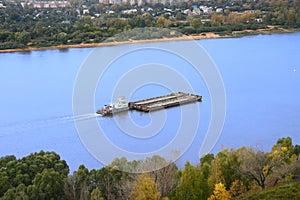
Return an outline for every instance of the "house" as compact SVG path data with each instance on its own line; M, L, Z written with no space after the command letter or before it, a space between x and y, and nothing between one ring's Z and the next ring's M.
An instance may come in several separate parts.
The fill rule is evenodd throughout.
M85 15L89 14L89 10L87 9L83 9L83 15Z
M217 8L216 11L216 13L222 13L223 12L223 8Z
M30 2L26 2L28 3L21 6L29 5L27 6L33 6L35 8L59 8L68 7L70 5L68 1L28 1Z
M256 18L255 21L259 23L262 23L263 21L263 19L261 18Z
M212 13L213 10L212 7L202 6L198 7L203 11L203 14L208 14Z

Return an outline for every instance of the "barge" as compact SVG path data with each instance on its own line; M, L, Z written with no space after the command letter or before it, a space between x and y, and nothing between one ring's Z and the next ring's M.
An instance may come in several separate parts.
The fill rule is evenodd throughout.
M129 102L129 109L134 109L139 111L146 112L154 111L163 109L182 105L199 101L201 102L202 100L202 96L180 92L176 93L172 93L168 95L156 97L138 101L133 102Z
M198 95L180 92L176 93L172 93L167 95L161 96L156 97L127 103L124 97L120 97L117 102L109 105L105 105L102 110L98 110L96 113L100 114L104 116L109 115L120 112L130 110L135 110L145 112L149 112L168 108L196 102L201 102L202 100L202 96Z

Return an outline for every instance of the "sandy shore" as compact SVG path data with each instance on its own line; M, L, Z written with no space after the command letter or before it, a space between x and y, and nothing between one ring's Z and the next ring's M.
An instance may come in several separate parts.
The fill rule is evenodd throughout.
M112 46L118 45L133 44L143 43L164 42L172 41L193 40L197 40L207 38L218 38L222 37L217 34L213 33L207 33L204 35L195 35L185 36L173 38L150 39L144 40L134 40L124 41L112 42L92 43L73 44L67 45L60 45L48 47L34 47L15 49L8 49L0 50L0 53L11 52L33 51L36 50L48 50L57 49L78 48L87 48L91 47Z
M66 45L60 45L48 47L34 47L15 49L8 49L0 50L0 53L11 52L22 52L26 51L43 50L62 49L75 48L89 48L93 47L110 46L120 45L131 44L145 43L162 42L175 41L192 40L196 40L214 38L220 38L237 37L241 36L241 34L245 35L266 34L275 33L296 32L300 31L300 29L292 29L294 30L286 29L277 29L276 30L274 26L270 26L266 29L252 30L236 31L231 34L233 35L221 35L223 36L210 32L197 35L192 35L184 36L173 38L149 39L145 40L135 40L123 41L113 42L91 43L74 44Z

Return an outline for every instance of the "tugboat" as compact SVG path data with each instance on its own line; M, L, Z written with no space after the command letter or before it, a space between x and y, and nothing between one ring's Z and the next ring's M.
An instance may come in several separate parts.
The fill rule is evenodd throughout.
M102 109L96 111L97 114L101 114L102 116L113 115L115 113L121 112L129 110L129 107L127 102L126 101L125 97L121 96L123 97L119 97L117 101L108 105L104 105Z

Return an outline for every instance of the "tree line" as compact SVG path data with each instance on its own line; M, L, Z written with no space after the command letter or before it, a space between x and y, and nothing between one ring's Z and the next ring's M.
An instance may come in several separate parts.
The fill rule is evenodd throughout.
M201 158L199 164L193 165L187 162L182 170L174 164L158 156L153 156L142 161L138 160L129 161L125 158L117 158L109 165L99 169L87 169L83 164L70 175L68 164L54 152L44 152L34 153L19 159L11 155L0 158L0 200L21 199L66 199L75 200L79 199L94 200L128 199L133 200L165 200L169 199L180 200L184 199L195 200L203 199L214 200L242 199L245 194L255 191L262 191L292 182L300 182L300 163L299 159L300 145L292 145L292 139L288 137L279 139L270 152L264 152L251 147L242 147L238 149L225 149L216 154L207 154ZM282 198L293 197L300 194L292 190L284 193ZM167 166L151 172L147 172L155 166ZM130 173L136 171L141 173Z
M75 0L70 2L72 6L64 8L34 8L31 6L22 6L19 2L13 3L4 1L5 7L0 7L0 49L4 49L34 47L45 47L66 44L95 43L101 42L118 33L136 28L152 27L167 28L186 34L196 34L210 32L226 35L231 35L233 31L239 31L249 29L254 30L265 28L269 25L290 28L300 28L300 22L299 10L300 6L299 0L292 1L284 0L259 0L255 1L243 0L226 1L222 0L215 1L183 2L176 5L164 5L160 4L136 6L138 5L106 5L100 4L95 0ZM215 8L219 7L224 10L218 13L214 11L197 15L184 13L183 10L187 9L190 13L194 10L194 6L199 6L206 5ZM136 12L130 13L121 12L125 9L136 9ZM83 14L83 9L89 9L89 13ZM171 11L165 11L166 7Z

